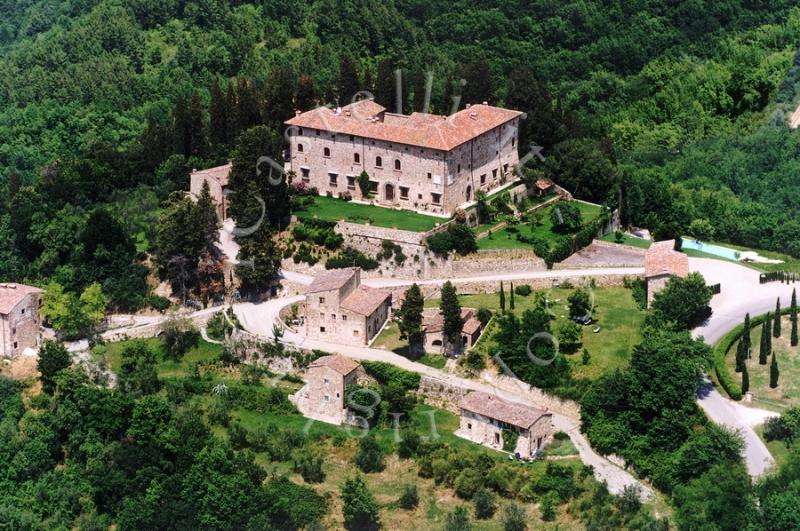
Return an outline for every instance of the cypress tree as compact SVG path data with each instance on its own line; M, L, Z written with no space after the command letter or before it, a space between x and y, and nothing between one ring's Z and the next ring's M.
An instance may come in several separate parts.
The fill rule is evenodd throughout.
M340 61L339 70L339 75L337 85L337 93L339 105L343 106L349 104L354 96L359 90L359 77L358 72L352 58L348 55L343 55Z
M762 328L760 341L759 356L759 365L766 365L769 352L769 341L771 336L770 333L770 318L769 314L767 314L762 324Z
M770 368L770 388L776 388L778 385L779 374L779 370L776 358L775 352L773 350Z
M749 312L745 317L743 333L741 341L744 343L744 347L746 358L750 358L752 345L751 338L751 326Z
M790 317L792 329L791 332L791 346L798 346L798 319L797 310L796 289L793 289L790 310Z
M781 313L780 298L778 298L776 302L776 308L772 331L773 337L778 338L781 336Z
M406 292L399 313L400 320L399 325L401 339L407 339L409 344L409 352L413 358L422 353L423 341L423 334L422 327L424 300L420 288L415 282Z
M510 285L510 309L514 311L515 305L515 299L513 282L511 282Z
M443 333L450 347L458 351L461 349L461 333L463 328L464 322L461 316L461 307L457 295L456 289L449 280L443 286L441 291L440 310L443 317Z
M191 152L191 135L188 112L185 99L181 96L177 101L172 116L173 148L174 152L188 157Z
M228 124L229 120L228 101L219 84L219 80L215 78L210 89L209 120L209 140L213 148L221 152L223 147L227 145L230 139L228 133Z
M749 375L746 363L743 367L742 374L741 391L743 395L749 391Z
M311 76L306 74L301 76L298 81L298 85L296 99L296 108L302 111L308 111L312 109L316 106L317 97L313 79Z
M229 143L232 143L236 138L240 132L237 107L237 93L236 84L232 79L228 84L227 90L225 94L226 102L226 107L228 111L226 130Z
M375 102L390 110L394 110L395 106L395 79L394 68L391 60L387 58L380 61L378 65L375 85L374 96Z
M499 300L500 310L501 312L505 312L505 296L503 283L501 280L500 285Z
M742 372L742 368L745 362L746 358L746 353L744 349L744 343L740 340L737 345L736 355L735 362L736 360L735 367L735 372Z
M188 113L189 141L189 155L201 156L205 153L206 143L206 134L204 120L204 112L202 102L198 91L194 91L191 98Z

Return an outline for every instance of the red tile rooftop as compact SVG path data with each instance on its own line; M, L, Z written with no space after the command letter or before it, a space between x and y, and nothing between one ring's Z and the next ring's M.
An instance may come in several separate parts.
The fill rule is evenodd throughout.
M464 397L460 405L462 409L524 429L528 428L543 416L550 415L547 411L541 410L516 403L507 401L488 393L474 391Z
M43 293L41 289L31 286L15 283L0 283L0 314L5 315L9 314L29 293Z
M329 355L318 358L309 364L309 368L327 367L343 375L349 374L359 367L359 363L347 357L339 355Z
M689 260L687 255L674 250L675 240L667 240L653 243L645 254L645 276L649 277L667 274L680 277L686 277L689 272Z

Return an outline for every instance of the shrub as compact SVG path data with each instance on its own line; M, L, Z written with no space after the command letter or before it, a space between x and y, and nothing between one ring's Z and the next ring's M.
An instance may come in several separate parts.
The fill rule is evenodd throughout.
M479 519L487 519L492 518L497 508L494 495L492 494L484 488L480 488L475 493L473 500L475 513L475 517Z
M464 499L471 499L479 489L483 486L485 479L483 474L479 469L468 467L462 470L455 479L454 486L455 491L458 496Z
M555 519L556 515L556 508L558 504L558 495L553 492L547 492L541 499L540 505L541 517L543 521L551 521Z
M469 520L469 516L466 508L462 506L458 506L450 513L448 513L444 528L445 531L471 531L472 528Z
M374 435L370 434L362 438L359 443L359 448L355 458L355 462L359 469L366 473L379 472L385 468L383 452L375 438Z
M486 365L485 361L483 357L479 352L475 350L470 350L464 358L464 362L466 366L473 370L478 371L485 369Z
M530 286L526 284L521 285L515 286L514 290L515 294L522 296L527 296L531 294L532 290Z
M527 528L527 516L523 508L515 503L510 503L505 508L503 512L502 519L503 527L504 531L525 531Z
M419 451L421 440L420 436L415 430L406 430L401 435L401 439L398 443L397 448L398 457L405 459L415 457Z
M503 447L504 451L510 452L514 452L518 441L519 436L519 432L514 429L507 428L503 428L502 433L503 443Z
M325 478L325 474L322 468L323 458L320 456L313 455L307 452L303 452L294 463L293 468L295 472L299 473L305 482L310 483L319 483L323 482Z
M419 500L417 486L414 484L405 484L403 490L403 491L398 501L398 504L401 508L409 510L414 508L418 506Z
M293 261L297 264L301 262L304 262L311 266L315 265L319 260L315 255L314 257L311 246L306 243L301 243L298 247L293 257Z
M328 258L325 264L326 270L353 267L359 267L364 270L374 270L379 266L379 262L352 248L348 247L335 256Z
M171 303L169 299L161 296L151 294L146 297L145 301L148 306L153 309L162 313L170 307Z
M420 374L400 368L385 362L363 361L362 365L367 373L384 385L395 383L408 391L418 389L420 382Z
M491 309L483 308L479 308L477 312L477 318L481 323L482 326L485 327L491 319L492 315Z
M196 347L199 343L200 337L200 333L190 319L171 319L162 323L161 330L167 356L175 360L179 360L189 350Z
M560 201L550 210L550 218L554 232L567 233L576 232L582 226L582 216L580 210L573 202L565 201Z
M465 255L473 253L477 251L477 244L474 233L471 228L465 224L457 223L451 223L448 227L446 231L440 232L428 237L427 242L428 248L435 254L439 256L446 256L450 251L454 251L461 255Z

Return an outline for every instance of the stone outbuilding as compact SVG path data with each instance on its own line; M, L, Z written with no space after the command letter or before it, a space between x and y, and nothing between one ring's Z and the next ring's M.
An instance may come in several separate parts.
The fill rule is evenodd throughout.
M360 268L346 268L326 271L317 276L306 291L306 323L307 337L312 338L354 345L367 345L379 333L389 316L392 300L391 292L360 285Z
M675 250L675 240L667 240L653 243L645 254L645 276L647 284L647 304L649 308L656 293L663 289L671 278L675 277L684 278L689 275L689 260L687 255Z
M504 451L504 436L508 436L513 432L517 437L515 448L508 450L524 459L532 458L553 439L552 413L501 399L497 396L482 392L471 392L464 397L460 405L460 425L455 435L500 451Z
M327 355L319 358L310 363L305 375L305 385L293 395L289 397L290 401L295 404L301 414L309 418L332 424L339 425L345 422L348 417L345 393L347 386L356 383L360 364L349 358L339 355Z
M444 322L443 316L438 308L423 309L423 321L422 326L424 334L424 346L425 352L443 354L448 351L445 337L443 332ZM468 308L462 308L461 315L464 324L461 335L461 350L465 350L471 348L476 344L480 336L483 327L477 318L475 310Z
M190 197L195 200L200 196L204 182L208 182L209 186L210 195L217 209L217 214L220 221L224 221L228 217L226 196L225 196L228 186L229 177L232 167L232 163L230 163L221 166L200 170L193 170L190 175Z
M25 349L38 347L40 339L40 326L41 322L38 311L42 303L43 290L35 287L14 283L1 283L0 288L0 354L4 357L15 357L23 353Z

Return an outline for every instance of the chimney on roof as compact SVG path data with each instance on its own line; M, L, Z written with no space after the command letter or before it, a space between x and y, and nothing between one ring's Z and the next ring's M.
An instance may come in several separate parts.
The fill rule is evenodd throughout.
M302 114L301 110L297 109L295 112L295 116L300 116Z
M487 101L483 101L482 104L484 105L488 105L488 102Z
M467 103L465 108L468 109L471 107L471 104Z
M474 120L477 120L478 114L477 112L470 112L470 118Z
M335 110L335 114L338 115L341 113L341 107L337 107Z
M346 116L349 117L351 116L351 114L350 110L346 110L345 113Z

